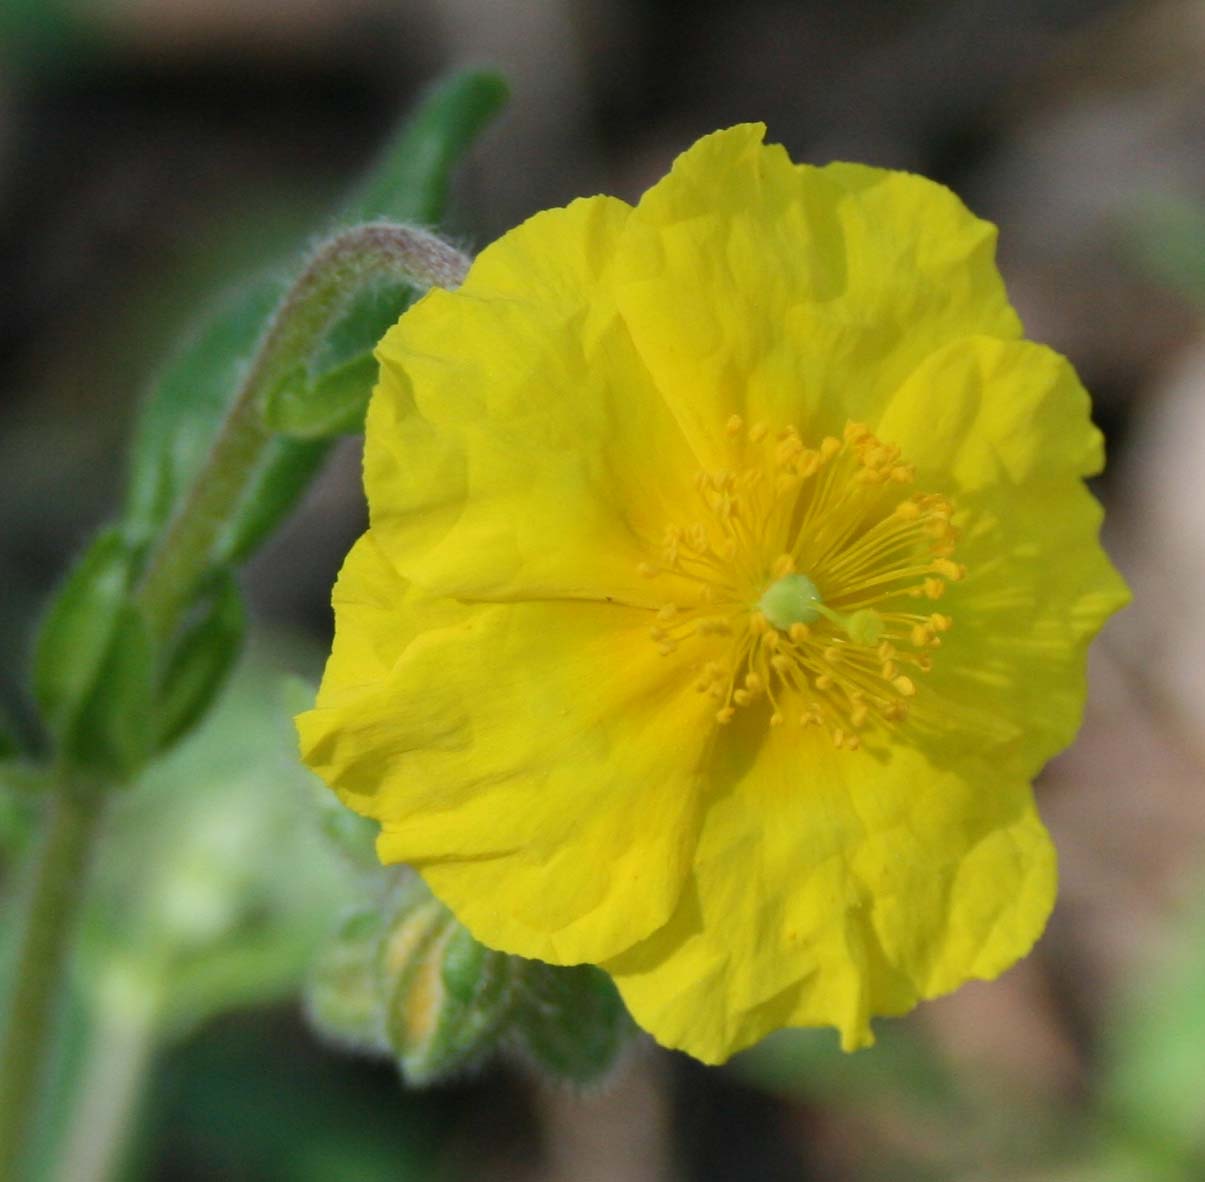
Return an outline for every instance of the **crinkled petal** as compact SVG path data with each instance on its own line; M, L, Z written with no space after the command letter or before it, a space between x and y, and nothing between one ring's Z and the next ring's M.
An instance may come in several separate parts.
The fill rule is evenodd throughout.
M458 291L432 290L406 314L378 347L382 375L368 413L365 476L373 532L400 572L433 592L464 598L500 600L541 596L647 602L648 588L636 571L663 534L667 505L689 488L695 465L681 433L652 387L609 292L609 258L631 210L623 202L600 196L537 215L483 251Z
M810 438L839 432L846 418L870 418L922 359L944 343L971 333L1013 338L1021 331L994 264L995 227L972 216L950 190L917 176L848 164L813 167L793 164L780 145L763 146L764 126L751 123L707 136L679 157L669 175L646 193L623 228L613 269L618 302L640 355L701 459L720 462L724 424L733 413L777 427L792 422Z
M648 613L594 603L449 604L405 587L394 613L405 631L419 626L384 678L356 687L344 677L345 664L369 647L385 619L366 581L362 595L352 588L350 575L343 580L332 674L316 709L299 717L303 758L353 808L382 822L379 851L384 862L410 862L477 937L492 947L557 963L594 961L622 950L665 922L675 905L694 849L708 708L675 664L660 657L647 635Z
M709 804L689 885L672 920L642 943L606 963L636 1021L664 1044L716 1063L782 1025L835 1025L847 1050L871 1042L870 1016L903 1013L919 1000L947 992L969 978L992 978L1029 950L1044 924L1055 896L1054 852L1023 780L998 777L984 764L974 779L933 766L918 751L896 747L884 758L836 750L816 733L782 729L757 747L736 734L718 750Z
M1072 740L1083 712L1085 648L1109 615L1129 600L1128 592L1098 543L1101 509L1082 482L1103 465L1100 434L1090 421L1088 397L1066 359L1033 343L968 337L931 355L898 390L876 428L882 438L898 444L917 470L917 486L950 494L959 510L958 558L969 571L964 582L949 585L940 607L954 622L921 685L912 716L934 758L991 755L1028 776Z

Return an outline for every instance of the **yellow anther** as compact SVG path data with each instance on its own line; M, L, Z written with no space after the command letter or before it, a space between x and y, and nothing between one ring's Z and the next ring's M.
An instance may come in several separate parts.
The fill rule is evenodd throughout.
M797 475L801 478L806 479L812 476L821 466L822 458L819 453L811 449L805 449L797 459L795 467Z
M864 725L869 715L869 707L864 703L858 703L851 708L850 715L850 722L856 728L860 727Z
M771 626L765 615L760 612L756 611L750 614L749 624L751 631L756 635L762 635L769 631Z
M935 631L942 632L948 631L952 627L953 621L950 616L939 613L934 613L929 618L929 624Z
M843 432L845 441L852 444L857 444L871 435L869 428L863 423L854 421L848 421L845 426Z
M733 436L737 435L743 430L743 420L739 415L733 414L728 419L726 425L726 431L728 435Z
M950 581L960 581L965 575L966 569L963 565L944 558L937 558L931 565L931 569L937 574Z
M762 421L750 428L748 435L750 442L756 444L765 439L768 433L768 425Z
M913 500L907 500L899 503L893 511L895 516L907 521L915 521L920 518L922 510L920 506Z
M770 664L780 675L784 676L790 672L793 666L789 658L782 655L777 655L771 658Z
M826 691L832 687L834 683L833 677L827 674L821 674L814 679L814 684L816 688L822 692Z
M945 588L945 584L940 579L930 577L925 579L922 585L923 595L931 600L936 600L940 598L944 592Z
M831 436L827 436L821 443L819 449L819 453L823 461L827 461L843 449L841 441Z
M831 733L831 740L834 746L839 749L845 746L846 740L846 733L840 728L834 728Z
M888 661L896 655L896 649L889 641L883 640L876 649L876 655L883 661Z
M811 631L809 626L801 622L796 622L791 625L788 632L789 639L796 644L800 644L807 640Z
M751 694L759 694L764 688L764 682L760 675L755 672L750 672L745 675L744 682L745 687Z
M771 715L769 721L769 725L772 727L778 727L782 725L784 721L784 717L779 711L775 710Z
M889 659L884 661L880 668L880 675L886 680L890 681L899 674L899 668L895 661Z
M780 442L775 449L775 459L780 466L788 464L804 452L803 445L797 436L792 435L787 437Z
M771 630L763 635L763 643L767 650L771 652L775 652L779 649L780 643L780 633L776 630Z
M677 650L677 643L671 639L662 640L658 645L658 650L661 656L666 656L670 655Z
M911 641L914 646L920 648L927 647L934 638L933 630L928 625L922 624L914 624L911 630Z
M779 556L774 562L772 566L772 574L776 577L780 578L795 572L795 559L793 555L785 553Z
M916 691L916 687L914 682L910 678L905 675L900 675L891 679L891 683L902 696L907 697L915 696Z
M725 706L715 713L715 720L722 725L729 723L735 714L735 710L729 706Z
M662 621L668 621L673 619L677 614L677 605L673 603L665 603L658 609L657 618Z
M825 660L831 664L839 662L842 656L841 650L838 647L830 645L823 650L823 656Z
M655 577L658 573L658 568L647 562L641 562L637 568L638 572L642 577L649 578Z
M735 690L732 696L737 705L743 707L749 705L753 699L753 695L746 690L742 689Z
M648 628L648 634L653 641L658 642L664 639L666 635L663 629L655 625Z
M910 465L896 465L890 469L890 476L891 480L897 483L904 484L910 483L915 477L915 469Z

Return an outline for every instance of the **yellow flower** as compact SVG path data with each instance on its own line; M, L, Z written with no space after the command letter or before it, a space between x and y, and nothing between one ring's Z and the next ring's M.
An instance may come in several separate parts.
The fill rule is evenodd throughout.
M381 378L368 415L365 472L371 527L350 553L334 594L337 635L315 710L299 718L304 757L353 809L379 820L381 859L409 862L484 944L556 963L597 962L613 975L635 1019L663 1043L716 1062L779 1026L833 1024L848 1049L871 1042L870 1017L900 1013L973 977L991 978L1028 951L1055 896L1055 855L1032 802L1030 779L1073 735L1082 712L1086 642L1127 594L1096 542L1101 511L1081 482L1103 462L1086 395L1064 359L1025 340L993 263L995 232L942 187L915 176L846 164L797 166L753 124L703 138L634 206L603 196L540 213L481 253L459 291L430 291L381 342Z

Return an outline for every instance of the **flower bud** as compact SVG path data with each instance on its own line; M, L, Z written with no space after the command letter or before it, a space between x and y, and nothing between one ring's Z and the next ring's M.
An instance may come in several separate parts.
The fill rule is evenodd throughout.
M480 945L433 896L418 898L417 888L411 887L406 905L396 914L382 944L380 964L381 984L386 994L385 1023L387 1036L405 1079L412 1084L432 1083L480 1062L494 1050L512 1006L513 958Z
M312 971L305 997L307 1016L317 1030L345 1048L371 1053L388 1054L389 1048L383 1025L383 1001L378 970L379 952L385 927L383 915L377 909L363 909L349 916L323 950Z
M495 1053L508 1052L556 1079L576 1085L595 1082L609 1071L633 1028L610 977L592 966L561 967L502 953L481 945L429 891L418 876L409 872L381 906L360 909L345 922L318 960L307 994L307 1012L316 1029L347 1047L369 1053L393 1054L408 1085L419 1086L435 1083L481 1064Z

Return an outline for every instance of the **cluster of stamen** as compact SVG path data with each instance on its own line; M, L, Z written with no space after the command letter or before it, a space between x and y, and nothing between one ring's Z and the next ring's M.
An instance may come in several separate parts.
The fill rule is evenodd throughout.
M699 472L695 482L700 511L697 521L667 527L655 562L642 563L641 574L674 588L658 609L649 634L663 655L690 652L698 691L714 700L716 721L729 724L740 709L764 705L770 726L790 724L823 728L837 748L857 749L868 729L896 726L907 719L919 677L928 672L952 619L931 607L966 571L953 557L957 537L949 498L913 490L915 470L901 459L898 447L880 441L862 423L847 423L841 439L830 435L809 448L793 426L775 432L733 416L726 425L733 465Z

